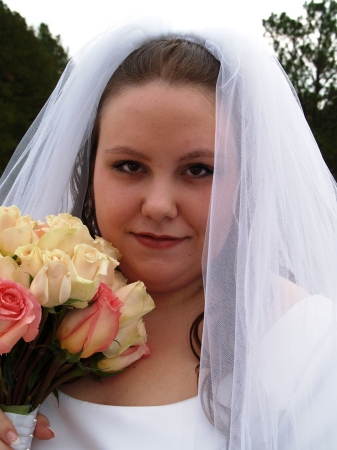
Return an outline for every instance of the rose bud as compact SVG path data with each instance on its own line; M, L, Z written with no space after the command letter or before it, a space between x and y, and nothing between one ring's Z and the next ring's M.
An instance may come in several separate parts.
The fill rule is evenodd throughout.
M95 353L100 352L108 347L116 337L119 327L120 309L122 304L118 298L110 288L103 283L101 283L97 292L92 302L84 309L75 309L66 313L57 331L56 337L59 342L62 349L66 349L72 354L76 354L82 351L81 357L86 358Z
M16 222L17 220L20 216L20 211L18 207L14 206L7 207L5 206L1 206L0 209L0 233L4 231L4 230L8 228L15 227Z
M110 372L117 372L122 370L141 358L150 356L150 348L146 343L145 345L141 345L128 348L126 351L119 356L112 358L105 358L101 360L98 364L98 368L103 371Z

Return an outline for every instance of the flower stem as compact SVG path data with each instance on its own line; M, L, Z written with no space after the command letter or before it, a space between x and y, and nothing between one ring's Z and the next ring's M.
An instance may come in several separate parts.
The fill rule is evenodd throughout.
M66 361L64 353L59 353L55 358L51 365L41 386L37 394L35 399L32 399L32 405L33 411L37 407L44 401L47 396L46 394L49 390L50 385L54 377L58 370Z

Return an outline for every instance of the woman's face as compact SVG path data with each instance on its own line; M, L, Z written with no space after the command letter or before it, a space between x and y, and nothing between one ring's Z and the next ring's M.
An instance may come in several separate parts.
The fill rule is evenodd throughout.
M150 83L143 86L131 87L111 99L105 107L102 114L94 174L94 192L97 220L103 238L113 243L122 252L121 271L131 281L143 280L150 292L165 292L183 288L201 280L201 260L209 206L214 161L215 101L208 91L191 87Z

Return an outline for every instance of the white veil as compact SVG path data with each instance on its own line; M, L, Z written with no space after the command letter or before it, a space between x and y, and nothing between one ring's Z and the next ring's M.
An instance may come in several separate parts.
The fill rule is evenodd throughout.
M154 39L173 35L183 36L205 44L206 48L220 60L221 68L217 86L216 157L207 239L204 254L205 314L199 385L199 395L204 413L213 426L217 449L244 450L331 450L337 448L337 243L336 235L337 217L336 185L323 161L289 81L275 59L253 40L228 30L206 30L200 33L175 33L155 19L140 19L109 30L87 45L69 64L50 99L20 144L1 180L0 200L5 205L17 204L23 212L42 219L48 214L71 211L80 216L87 182L90 136L100 95L112 73L133 50ZM71 181L75 162L80 160L76 175L83 185L74 201Z

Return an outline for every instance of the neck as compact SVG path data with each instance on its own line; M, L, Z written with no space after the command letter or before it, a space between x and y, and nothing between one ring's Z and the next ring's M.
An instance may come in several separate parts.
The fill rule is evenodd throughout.
M155 303L156 307L151 313L147 314L144 318L149 337L159 333L165 333L166 328L170 330L171 337L173 331L187 333L197 315L203 311L204 307L204 293L202 284L202 280L198 280L187 287L168 292L149 292Z
M181 309L197 307L197 308L201 307L203 310L204 298L204 293L202 280L203 279L199 278L187 286L181 287L176 288L178 289L163 292L153 291L149 291L149 293L155 302L156 308L155 308L158 312L166 314L177 309Z

